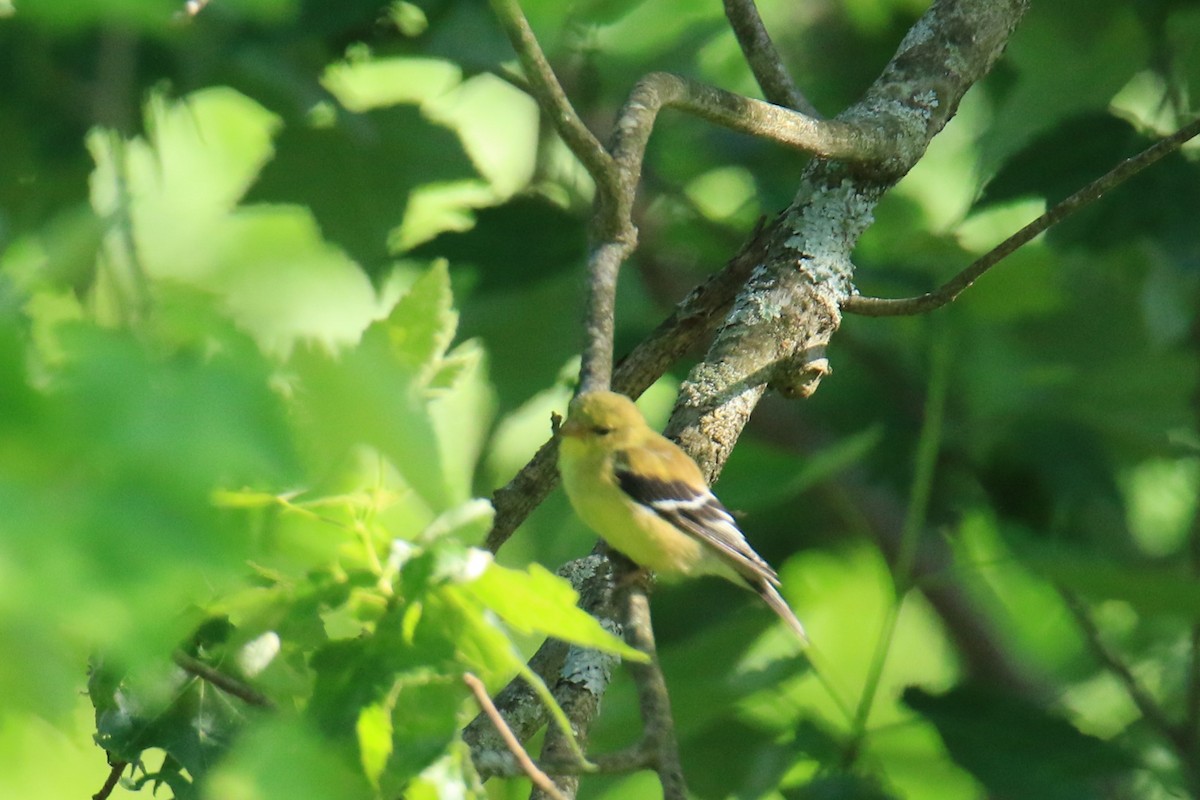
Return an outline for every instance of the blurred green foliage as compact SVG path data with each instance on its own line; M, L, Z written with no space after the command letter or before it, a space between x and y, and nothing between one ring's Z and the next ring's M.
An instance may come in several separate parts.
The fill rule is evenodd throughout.
M563 410L576 366L590 182L538 117L488 6L476 0L211 0L193 18L174 0L0 2L0 712L0 797L86 797L105 781L104 756L140 762L113 796L256 798L527 796L526 781L477 782L457 731L477 710L459 676L469 670L498 690L546 634L619 650L550 571L592 545L558 493L538 510L492 563L477 550L492 520L485 496L512 476L548 434L550 412ZM749 595L715 581L660 588L654 612L690 787L697 798L1174 797L1197 792L1197 518L1200 442L1197 427L1200 174L1192 145L1023 249L947 309L923 319L846 319L830 350L835 372L806 404L763 403L719 485L818 643L810 669ZM881 204L855 255L863 293L900 296L930 289L1050 204L1188 119L1200 81L1200 15L1188 3L1071 0L1032 8L994 74L973 90L921 163ZM796 154L667 112L650 143L637 222L643 240L618 293L618 350L628 350L694 285L732 254L756 221L789 203L804 162ZM675 70L742 93L758 94L717 4L685 0L528 0L522 3L580 113L602 135L633 81L651 69ZM912 0L762 1L763 18L806 94L829 115L852 101L876 75L925 5ZM947 555L906 594L877 546L880 507L904 522L937 341L949 342L949 385L921 532ZM962 654L973 644L963 618L980 619L1043 694L978 684ZM632 744L641 728L633 689L618 671L591 741L598 752ZM269 712L174 667L173 650L217 666L273 700ZM586 777L582 797L658 797L652 775ZM688 364L678 364L642 401L652 420L663 421ZM1172 727L1166 732L1095 653L1101 643ZM947 585L962 589L957 616L918 591ZM1081 598L1097 628L1081 627L1059 589Z

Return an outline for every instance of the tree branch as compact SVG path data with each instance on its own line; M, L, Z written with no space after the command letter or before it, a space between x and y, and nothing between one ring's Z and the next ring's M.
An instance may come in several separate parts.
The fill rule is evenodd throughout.
M690 372L667 430L698 462L711 480L719 473L746 420L769 384L794 397L811 395L828 369L824 349L841 322L839 307L851 291L853 269L850 254L882 194L916 163L931 139L952 116L965 92L992 67L1025 9L1027 0L937 0L906 36L892 60L860 101L840 115L837 120L885 132L892 143L888 153L871 169L820 158L809 164L793 204L765 231L767 254L737 299L704 359Z
M267 697L255 689L199 660L180 651L176 651L172 657L175 664L186 672L245 702L249 705L266 709L274 709L274 703Z
M118 760L112 762L109 774L106 779L100 790L92 795L92 800L108 800L111 794L118 784L121 776L124 771L130 764L126 761Z
M628 644L651 657L648 663L628 663L627 667L636 685L644 726L642 748L652 759L663 789L663 800L686 800L687 792L681 764L667 689L658 659L650 615L649 602L644 582L637 580L637 570L631 562L621 557L616 580L621 587L618 600L624 612L625 637Z
M780 106L793 109L815 119L822 117L799 90L783 63L762 21L754 0L724 0L725 14L759 86L762 90L767 101Z
M652 126L654 117L662 107L675 108L730 129L820 157L837 159L858 164L871 164L890 160L894 154L894 142L885 131L866 118L853 122L820 119L767 102L746 97L681 76L663 72L647 74L635 87L630 101L643 107L635 109L639 125Z
M1177 750L1182 747L1182 738L1152 697L1147 693L1121 658L1105 644L1099 629L1079 597L1071 591L1060 587L1058 592L1091 650L1102 666L1115 676L1147 722ZM1182 762L1187 763L1190 758L1189 753L1179 752Z
M552 689L555 699L566 713L580 746L585 745L587 732L599 706L599 699L607 687L617 658L595 650L574 647L555 639L547 639L530 661L530 667ZM580 594L579 606L611 630L619 632L614 605L611 566L599 547L591 555L568 563L558 570ZM518 676L494 698L498 710L519 741L525 742L546 724L548 716L546 709L526 682ZM477 770L483 778L509 773L513 763L499 755L506 749L486 717L480 715L464 729L463 737L471 749ZM543 763L576 763L568 748L556 746L543 753ZM558 774L577 774L580 770L563 771L546 766L546 771ZM547 743L556 741L558 735L553 727L547 734Z
M601 192L615 194L615 170L612 158L578 116L554 73L524 15L517 0L490 0L493 10L519 59L535 100L569 149L578 158Z
M1009 237L936 290L919 296L900 299L888 299L858 296L847 297L840 303L843 312L869 316L915 315L937 309L953 301L987 271L1056 223L1102 197L1104 193L1118 186L1200 134L1200 118L1127 160L1056 205Z
M486 714L524 774L551 800L566 800L548 776L536 766L496 708L482 682L474 674L466 673L462 677L464 682L472 692L481 708Z
M571 732L580 747L586 747L592 725L600 709L600 700L607 688L618 659L610 654L572 645L568 650L553 686L554 697L571 723ZM614 603L612 565L607 556L607 547L599 542L592 554L559 570L580 592L580 607L598 619L605 628L618 635L622 633ZM566 734L555 725L547 729L541 759L552 762L565 760L571 752ZM579 778L578 774L559 777L555 784L569 797L575 797L579 786ZM530 800L540 800L536 792Z

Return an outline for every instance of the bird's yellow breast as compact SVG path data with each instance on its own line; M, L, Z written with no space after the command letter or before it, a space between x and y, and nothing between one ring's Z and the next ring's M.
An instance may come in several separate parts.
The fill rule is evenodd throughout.
M576 512L585 523L613 547L639 565L664 575L701 573L713 571L707 562L712 558L699 541L676 528L652 511L629 498L616 483L612 473L612 453L596 452L567 437L561 442L560 467L565 490Z

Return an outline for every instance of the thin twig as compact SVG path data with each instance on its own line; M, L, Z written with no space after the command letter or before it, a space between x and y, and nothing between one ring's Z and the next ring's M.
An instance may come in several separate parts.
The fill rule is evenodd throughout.
M1097 660L1116 677L1145 720L1176 748L1180 746L1180 738L1176 729L1159 706L1141 685L1121 657L1105 644L1099 629L1082 602L1075 593L1060 586L1058 591Z
M1195 623L1191 626L1190 637L1189 662L1188 668L1184 709L1184 720L1182 724L1182 734L1189 750L1194 751L1200 726L1200 623Z
M1060 586L1058 591L1083 634L1086 641L1099 662L1117 678L1147 724L1158 733L1173 751L1193 797L1200 791L1200 770L1191 743L1188 731L1172 724L1163 709L1141 685L1120 656L1105 644L1099 629L1080 599L1072 591Z
M896 299L850 296L841 303L842 312L871 316L916 315L936 309L953 301L989 269L1059 221L1098 199L1107 191L1118 186L1180 147L1184 143L1200 134L1200 118L1138 154L1122 162L1107 173L1071 195L1025 226L934 291L915 297Z
M636 103L645 106L637 117L627 116L621 121L625 124L652 125L654 116L663 106L685 111L719 125L820 157L858 164L874 164L895 156L893 141L882 132L869 127L838 120L823 120L767 102L750 98L671 73L653 71L640 80L633 91L628 108ZM616 153L617 161L621 162L621 153ZM649 130L640 135L649 137Z
M687 793L666 683L657 656L656 644L651 622L649 602L645 587L636 577L634 565L623 559L617 559L623 568L617 570L616 579L621 588L619 594L624 606L624 632L627 643L650 657L650 662L641 664L628 661L627 666L636 686L644 727L643 746L653 758L653 766L659 776L664 800L686 800Z
M922 426L918 438L913 475L900 545L893 567L898 595L905 593L913 585L913 569L920 544L921 534L926 527L929 503L942 440L951 352L950 339L944 325L934 332L930 350L931 370Z
M630 223L627 229L612 239L593 248L588 265L588 285L585 318L585 342L582 354L579 385L579 392L603 391L611 388L613 365L613 349L615 318L615 294L620 267L632 252L636 243L636 232ZM599 210L597 216L604 216Z
M195 658L177 650L172 656L174 663L186 672L247 703L252 706L268 709L274 709L274 703L267 697L251 687Z
M847 739L842 752L843 766L847 768L853 767L862 750L862 745L866 736L869 717L879 690L884 669L893 644L904 597L899 597L888 607L874 647L861 694L851 724L851 732Z
M107 800L119 782L121 776L125 769L130 763L126 761L118 760L112 762L110 772L100 790L92 795L92 800Z
M120 255L113 252L110 267L119 308L126 322L134 322L144 318L149 308L149 292L145 269L140 257L133 217L133 200L128 179L128 163L126 143L121 134L114 130L109 132L108 142L114 163L115 205L110 218L115 226L120 242Z
M548 713L529 684L518 674L494 699L494 703L504 719L507 727L522 742L526 741L546 724ZM530 669L548 685L554 685L568 652L568 643L557 639L546 639L527 663ZM482 712L464 728L462 735L474 755L497 752L504 746L499 737L499 731ZM481 763L477 760L476 769L485 780L495 774L488 765Z
M907 593L914 586L914 569L921 542L921 534L926 528L930 495L941 444L950 357L949 339L944 331L937 331L931 349L932 364L923 422L919 435L912 481L897 554L891 565L895 590L869 669L853 724L847 756L852 761L858 755L867 730L867 724L894 639L895 632Z
M799 111L818 120L821 116L798 88L790 75L764 26L754 0L724 0L725 13L745 57L765 97L769 102Z
M600 142L589 130L579 117L554 73L526 19L517 0L491 0L492 7L519 59L535 99L569 149L580 161L602 193L612 194L616 192L614 161Z
M561 776L575 776L600 774L619 775L654 768L655 754L644 740L633 746L609 754L589 755L589 763L585 764L571 757L537 759L533 762L538 769L547 775ZM483 763L486 771L480 774L485 779L494 777L509 778L528 775L512 753L506 749L501 753L491 752ZM480 716L488 720L487 711L482 711Z
M483 683L474 674L466 673L462 676L464 682L471 690L480 706L491 720L511 753L521 767L524 774L543 792L554 800L566 800L564 796L559 792L552 779L541 770L532 760L507 725L492 701Z

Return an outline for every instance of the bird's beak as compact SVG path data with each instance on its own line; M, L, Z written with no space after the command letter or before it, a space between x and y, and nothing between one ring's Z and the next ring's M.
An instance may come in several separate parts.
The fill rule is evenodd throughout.
M585 426L576 418L569 417L559 428L559 435L578 438L583 436L585 432Z

